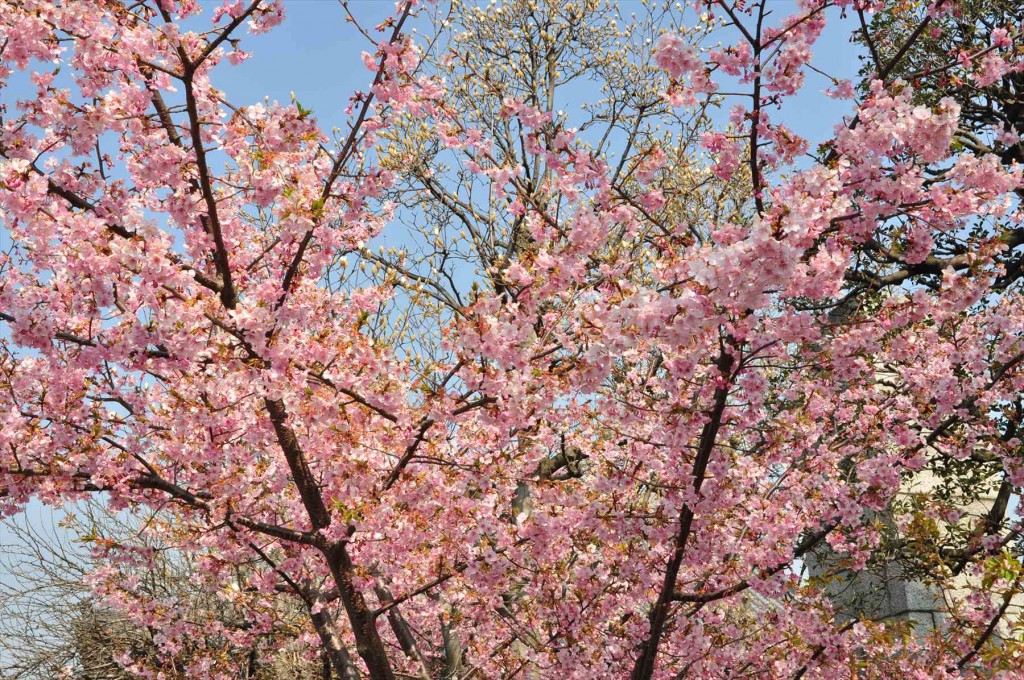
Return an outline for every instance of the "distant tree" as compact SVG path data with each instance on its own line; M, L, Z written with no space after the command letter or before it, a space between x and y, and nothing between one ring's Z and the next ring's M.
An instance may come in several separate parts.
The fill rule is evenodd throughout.
M285 598L272 602L273 611L228 603L212 594L196 554L179 552L174 546L154 540L159 517L151 517L144 523L109 514L100 504L93 502L75 505L75 511L51 530L41 529L41 519L14 518L0 521L3 551L0 562L4 577L0 585L0 676L8 680L31 680L68 676L77 680L122 680L142 668L161 668L167 678L186 678L192 662L213 657L218 667L237 669L233 677L264 680L322 678L324 663L301 640L309 615ZM172 603L192 625L187 640L174 651L162 643L165 636L158 625L147 625L125 614L116 602L98 595L88 582L104 571L108 580L135 588L135 595L166 606ZM253 617L272 615L275 621L267 633L250 637ZM242 563L235 568L238 577L233 589L243 583L248 567ZM131 550L155 555L145 562L130 558Z

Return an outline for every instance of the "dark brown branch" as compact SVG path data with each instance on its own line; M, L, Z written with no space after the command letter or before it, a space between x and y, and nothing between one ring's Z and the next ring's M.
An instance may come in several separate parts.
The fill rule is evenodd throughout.
M761 573L761 578L771 577L781 572L792 564L794 559L798 559L817 546L837 527L839 523L831 523L822 529L807 536L794 550L792 559L781 563ZM673 596L673 600L679 602L686 602L702 604L726 598L744 591L750 588L750 580L743 580L729 587L706 593L677 593Z
M438 577L424 585L397 598L394 598L374 611L373 614L376 618L408 600L425 593L438 586L441 585L463 571L468 567L468 563L461 563L454 566L451 572Z
M765 12L765 1L758 4L758 17L756 27L755 41L753 45L756 70L753 83L751 121L751 129L749 137L749 169L750 173L755 205L758 215L764 215L764 203L762 195L762 182L759 159L759 139L760 115L762 108L761 93L762 79L761 74L763 70L761 37Z
M74 208L87 212L95 212L97 207L81 196L56 183L37 166L33 163L30 167L32 172L47 179L47 190L49 194L62 198ZM171 263L185 271L190 272L194 280L204 287L214 292L220 293L222 289L221 283L208 277L194 267L185 263L175 253L166 253L165 256ZM113 221L108 217L104 217L106 228L116 235L129 240L136 238L135 232ZM4 149L0 145L0 156L7 157Z
M957 668L962 670L980 651L987 641L991 638L997 627L999 622L1003 617L1010 606L1013 598L1016 593L1019 582L1019 577L1013 583L1007 590L1003 597L1003 600L997 613L993 616L985 630L973 646L970 652L963 657L957 664Z
M648 636L640 646L638 656L631 674L631 680L650 680L654 673L659 645L664 632L670 607L674 597L678 575L691 531L694 514L689 504L685 504L680 512L679 527L672 553L666 568L663 583L658 598L649 614L650 626ZM719 374L724 383L716 388L712 408L708 414L709 418L702 430L693 467L693 491L695 495L699 494L723 419L731 384L734 358L723 344L717 364Z
M809 667L823 655L826 649L826 645L819 645L805 664L799 668L793 676L793 680L800 680L808 671ZM840 634L850 631L859 621L859 619L852 619L841 627L837 632Z
M391 600L374 611L372 616L377 617L389 611L390 609L424 593L428 592L439 585L441 585L467 569L471 562L461 562L452 566L450 571L436 578L420 587ZM514 543L512 547L518 547L528 542L528 539L519 539ZM507 552L508 548L500 548L493 553L496 555L501 555Z
M97 347L97 342L91 339L62 331L58 331L53 334L53 339L85 347ZM170 354L163 348L150 349L146 348L141 354L154 358L169 358ZM0 320L13 324L16 323L16 318L4 312L0 312Z
M425 438L426 434L436 421L432 418L428 418L422 421L413 440L406 448L398 462L382 486L382 491L387 491L396 483Z
M382 486L382 492L388 490L397 482L401 475L412 459L425 438L427 433L436 422L433 418L427 418L421 422L413 441L408 445L398 462ZM483 397L453 410L452 415L460 415L474 409L494 403L496 399L492 397Z
M190 124L190 132L198 173L202 197L206 206L207 225L215 245L214 259L222 284L220 295L221 303L228 309L235 309L238 300L232 279L231 268L218 214L218 208L212 185L210 172L202 139L201 123L196 100L193 81L194 71L189 64L185 64L185 76L183 80L185 87L185 102Z
M311 521L314 531L331 525L331 515L323 499L319 486L314 477L293 429L287 424L288 416L283 400L264 398L264 404L275 431L279 445L285 457L301 499Z
M232 20L219 34L214 40L210 42L199 56L191 62L191 68L194 69L199 67L223 42L229 38L230 34L248 18L258 7L262 0L254 0L243 12Z
M352 152L359 137L359 133L375 97L371 90L383 81L385 70L385 59L382 55L370 92L364 95L363 104L352 126L348 137L334 163L322 190L320 200L324 202L328 199L335 182L340 175ZM313 238L315 226L306 231L286 271L282 281L282 293L276 306L280 307L291 290L306 252ZM413 4L407 0L393 30L388 43L394 44L400 36L402 28L412 10Z
M134 489L161 491L175 500L212 515L213 510L209 502L213 499L210 493L202 490L192 491L153 474L139 476L128 480L128 485ZM314 537L306 533L240 516L235 516L229 512L223 524L231 527L238 526L280 540L308 545L315 545ZM47 471L17 469L4 471L5 474L17 475L26 478L63 476L77 481L83 491L94 493L113 491L114 487L110 485L99 485L92 482L92 475L86 472L54 473ZM8 490L0 487L0 497L8 495Z
M882 68L881 60L874 41L870 34L866 21L863 8L857 6L856 10L858 15L862 37L867 45L876 71L881 72Z

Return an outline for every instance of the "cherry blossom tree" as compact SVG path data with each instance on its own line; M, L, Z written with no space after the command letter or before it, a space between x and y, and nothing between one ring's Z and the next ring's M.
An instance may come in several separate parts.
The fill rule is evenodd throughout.
M490 17L462 14L468 42L428 61L407 27L448 9L400 1L392 18L366 32L368 89L352 96L348 132L332 138L298 103L243 105L215 87L219 74L246 57L244 33L269 31L285 17L281 2L225 2L206 16L197 2L14 2L0 11L0 86L29 71L33 92L0 110L0 211L7 248L0 258L0 508L14 515L32 499L59 506L93 497L144 522L147 542L91 537L99 565L86 577L101 605L152 631L158 655L118 656L126 672L149 677L238 677L233 648L274 654L275 632L302 610L309 622L291 641L340 678L687 677L985 676L1020 666L1021 523L1005 513L955 543L920 550L928 526L958 525L956 504L928 499L893 519L929 561L928 578L952 591L942 626L912 633L905 622L839 616L826 578L804 574L804 558L826 545L854 570L872 558L886 531L877 520L908 478L935 460L984 460L1014 492L1024 483L1020 395L1024 389L1024 303L1005 262L1021 247L1020 166L985 148L953 149L961 106L950 97L924 106L898 70L909 49L958 7L953 0L932 1L900 44L878 49L863 92L837 74L826 92L851 106L818 154L784 121L788 103L806 89L820 35L832 21L867 34L866 13L888 11L884 2L699 2L685 11L652 7L638 21L600 3L510 2ZM194 586L224 603L230 618L155 593L137 577L161 561L157 545L187 554ZM943 69L982 84L1023 68L1009 25L985 48L966 52ZM601 83L584 125L552 108L570 72ZM375 249L395 229L416 248ZM524 32L503 35L504 10ZM947 242L960 249L945 259L932 250Z

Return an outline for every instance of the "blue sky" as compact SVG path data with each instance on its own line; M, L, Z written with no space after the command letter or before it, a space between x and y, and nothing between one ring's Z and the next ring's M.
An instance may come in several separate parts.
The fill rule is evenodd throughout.
M353 91L367 88L373 75L362 66L360 52L369 50L366 39L345 22L345 10L334 0L285 0L286 19L281 25L263 36L244 36L242 47L254 56L237 67L224 66L216 71L214 85L225 91L234 105L253 104L266 98L288 103L293 93L306 109L311 109L325 131L345 123L344 110ZM805 90L790 99L781 115L790 127L810 138L813 147L831 136L834 125L850 112L851 104L826 98L821 93L830 81L809 71ZM833 12L824 34L815 47L814 66L832 75L853 77L859 67L857 46L849 43L849 34L855 25L851 19L838 20L838 12ZM394 7L390 0L350 0L349 8L365 27L370 27L390 15ZM776 20L796 10L795 3L790 0L769 0ZM640 5L639 0L624 0L621 4L626 14L632 4ZM421 22L410 24L426 33L430 29Z
M258 36L245 35L241 47L254 56L237 67L226 67L217 69L215 84L226 92L235 105L253 104L266 98L284 103L290 102L292 91L306 109L312 109L324 130L343 125L349 97L357 90L366 90L373 77L360 60L361 51L373 51L367 40L345 21L347 15L336 0L285 0L285 22L269 32ZM393 12L394 4L389 0L350 0L349 5L352 13L365 28L371 28Z

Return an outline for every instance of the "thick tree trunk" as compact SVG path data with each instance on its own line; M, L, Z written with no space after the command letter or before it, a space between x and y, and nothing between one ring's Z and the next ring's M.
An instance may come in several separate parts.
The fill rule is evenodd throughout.
M428 663L421 652L410 627L397 606L392 606L386 613L393 632L406 656L416 661L420 669L419 676L421 680L431 680ZM379 585L374 589L382 605L392 605L394 601L392 594L385 586Z
M375 618L367 606L364 597L355 587L352 579L353 565L344 544L334 544L324 551L355 637L357 652L366 665L371 680L396 680L382 640L376 628Z
M333 667L337 677L343 680L361 680L361 675L353 663L338 634L335 620L325 605L321 601L322 608L316 612L310 612L311 619L325 651L325 658L330 661L328 668Z

